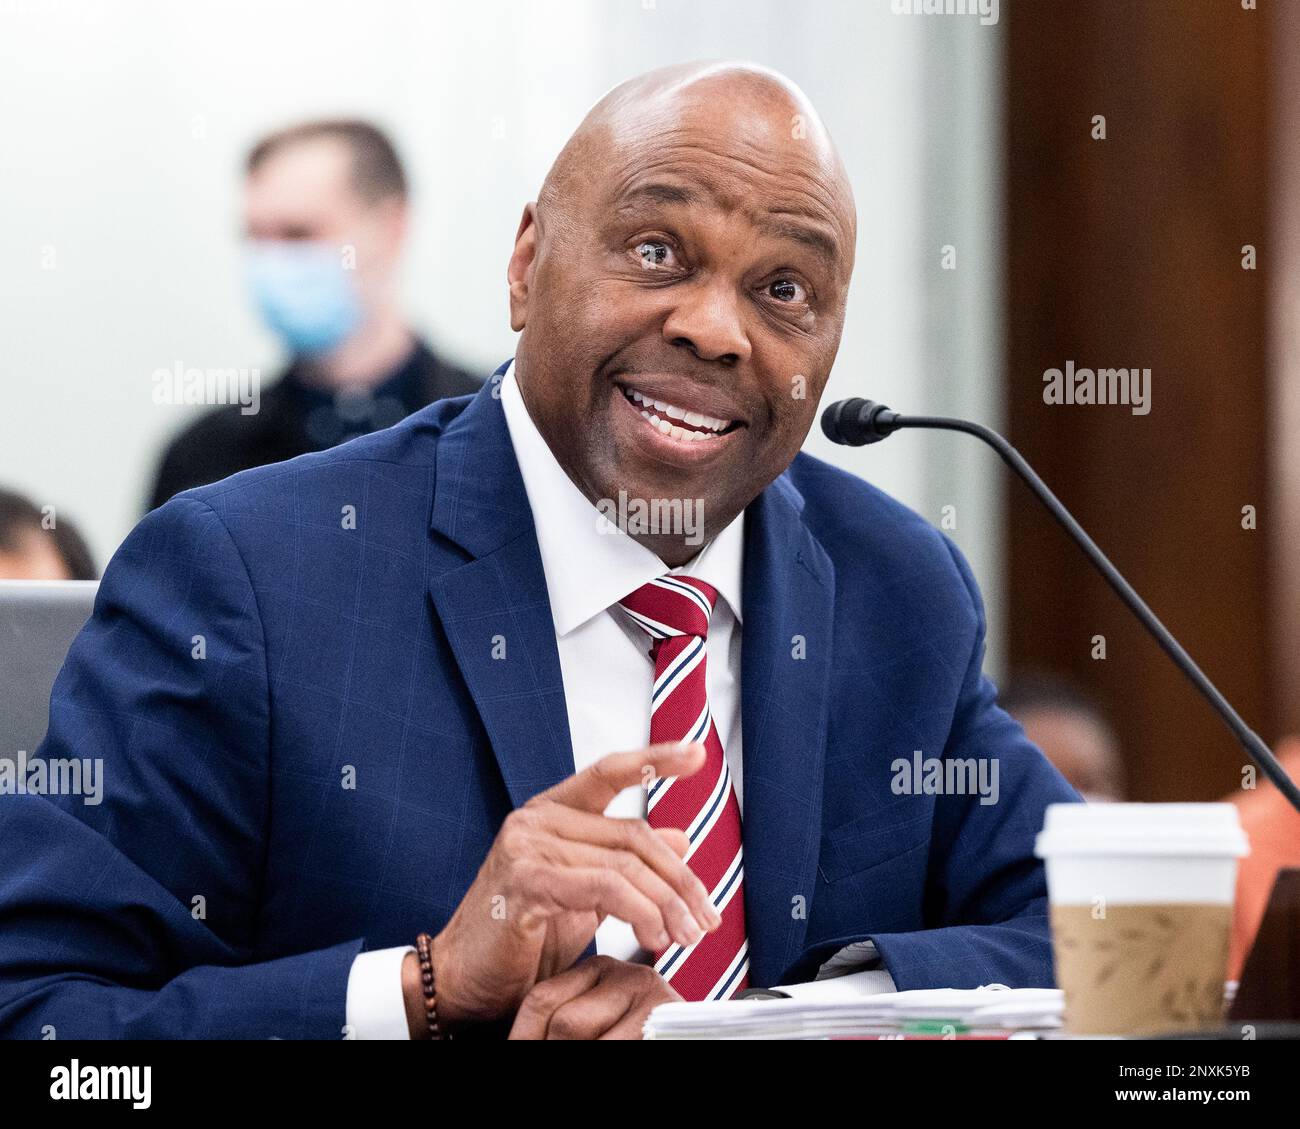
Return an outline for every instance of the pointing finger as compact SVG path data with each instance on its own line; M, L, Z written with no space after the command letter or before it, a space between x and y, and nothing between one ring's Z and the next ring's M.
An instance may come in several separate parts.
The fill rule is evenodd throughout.
M706 758L704 745L696 741L690 744L668 743L651 746L642 750L607 755L580 772L562 781L536 797L595 813L602 813L623 789L639 784L647 786L658 778L688 776L702 768Z

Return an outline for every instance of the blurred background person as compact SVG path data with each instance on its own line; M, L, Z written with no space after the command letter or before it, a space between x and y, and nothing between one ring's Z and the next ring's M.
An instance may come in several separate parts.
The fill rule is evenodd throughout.
M408 185L403 166L390 139L372 123L339 118L302 123L264 137L248 156L244 202L246 283L259 312L293 358L287 370L260 395L259 411L247 415L237 403L214 408L181 433L166 449L150 499L152 509L181 491L220 480L241 470L320 450L392 424L436 399L473 392L480 381L439 357L408 325L398 299L398 273L408 228Z
M1048 758L1085 799L1093 803L1124 800L1123 774L1117 738L1101 709L1084 693L1066 680L1045 674L1028 674L1015 678L1000 694L999 699L1004 709L1020 722L1029 738Z
M77 528L66 518L53 511L48 516L25 496L0 488L0 580L97 580L98 574L91 553Z

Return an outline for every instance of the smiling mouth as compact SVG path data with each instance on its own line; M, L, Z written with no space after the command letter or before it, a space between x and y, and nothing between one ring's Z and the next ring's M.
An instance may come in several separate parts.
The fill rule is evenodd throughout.
M634 389L619 384L620 391L648 423L662 434L679 441L700 442L709 442L729 433L744 425L738 420L727 420L713 417L660 400L652 398Z

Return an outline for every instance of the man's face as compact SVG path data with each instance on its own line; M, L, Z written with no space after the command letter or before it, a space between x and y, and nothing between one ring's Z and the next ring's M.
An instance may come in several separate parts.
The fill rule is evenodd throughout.
M793 138L788 114L765 114L744 105L683 108L672 123L608 145L608 157L573 194L525 214L511 268L513 322L520 329L520 381L531 415L567 473L590 500L630 498L701 500L707 536L712 537L788 466L808 433L840 340L853 251L853 216L813 143Z
M251 241L314 242L339 250L341 262L345 248L355 248L355 281L364 305L374 307L390 287L400 249L405 213L401 204L393 199L370 205L357 191L351 175L353 157L346 143L332 137L293 142L267 156L247 180L244 205L245 234Z

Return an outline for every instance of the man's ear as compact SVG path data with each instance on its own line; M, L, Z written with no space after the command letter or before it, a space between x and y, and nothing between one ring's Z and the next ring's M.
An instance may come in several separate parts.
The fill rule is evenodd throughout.
M528 301L537 249L538 230L535 202L530 202L525 207L517 233L514 248L507 270L511 328L517 332L525 328Z

